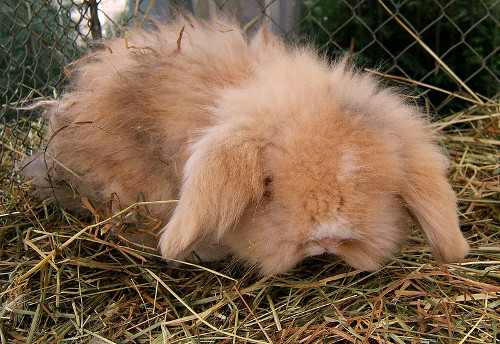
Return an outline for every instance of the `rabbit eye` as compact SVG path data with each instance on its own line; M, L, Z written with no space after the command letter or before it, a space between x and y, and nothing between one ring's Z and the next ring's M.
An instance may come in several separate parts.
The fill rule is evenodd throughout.
M268 176L264 179L264 190L263 197L268 200L270 200L272 197L272 192L270 186L270 185L272 182L272 177Z
M266 187L270 185L272 181L272 177L268 176L264 179L264 186Z

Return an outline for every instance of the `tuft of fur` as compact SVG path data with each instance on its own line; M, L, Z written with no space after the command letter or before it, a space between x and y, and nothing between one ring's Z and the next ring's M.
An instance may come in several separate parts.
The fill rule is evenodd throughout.
M258 266L262 273L283 273L308 256L326 253L339 256L356 269L375 270L397 253L405 236L405 217L407 208L420 223L438 260L446 262L461 259L468 251L468 245L459 228L455 196L445 176L448 160L435 142L430 127L419 109L406 103L394 90L381 87L375 77L356 71L345 59L329 64L308 47L288 47L264 28L249 39L230 21L201 22L191 18L181 18L168 25L159 25L155 31L132 31L127 40L117 39L105 43L110 49L76 65L69 91L48 108L49 141L45 153L36 157L27 173L35 177L39 187L51 180L54 188L73 190L58 193L59 202L74 207L74 193L83 195L97 202L104 202L115 194L122 204L133 203L139 193L149 200L180 199L175 208L157 206L150 209L167 223L159 235L159 249L165 259L184 258L193 250L199 250L205 259L216 258L226 251L247 262Z

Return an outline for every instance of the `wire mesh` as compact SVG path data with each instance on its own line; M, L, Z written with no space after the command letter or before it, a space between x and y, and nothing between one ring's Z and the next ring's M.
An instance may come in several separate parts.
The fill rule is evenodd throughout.
M250 2L222 0L201 1L131 0L22 0L0 0L1 11L0 30L0 47L2 51L0 70L0 88L2 95L2 117L14 104L41 96L56 96L64 79L63 67L86 52L93 39L115 34L121 26L138 24L147 15L165 16L173 9L186 8L203 17L210 11L228 10L244 20L243 25L250 25L264 18L270 21L274 29L286 39L312 40L324 51L334 56L340 51L350 51L360 57L362 62L382 64L384 72L402 76L422 83L439 84L453 92L468 92L443 70L443 63L449 65L465 85L482 85L473 90L486 97L494 97L498 91L500 62L498 40L500 1L480 0L473 2L461 0L442 1L438 0L413 1L375 0L326 0L304 1L255 0ZM423 43L438 56L433 58L425 49ZM411 30L421 41L411 37ZM439 110L440 102L434 105ZM102 27L99 21L106 21Z
M208 18L212 12L229 12L238 18L247 31L252 31L261 23L268 21L274 31L290 42L313 42L321 52L333 57L346 52L354 55L361 65L368 67L379 66L378 70L412 84L430 109L443 112L459 109L469 102L480 103L498 95L500 60L498 38L500 11L500 0L421 0L305 0L299 1L265 0L242 1L234 0L0 0L0 91L1 95L0 124L1 153L2 161L9 159L20 160L41 142L40 135L41 123L36 121L39 114L26 109L34 100L57 96L64 88L65 76L64 67L93 48L92 43L104 36L118 35L124 26L144 26L152 16L162 21L173 12L182 9L192 11L197 17Z

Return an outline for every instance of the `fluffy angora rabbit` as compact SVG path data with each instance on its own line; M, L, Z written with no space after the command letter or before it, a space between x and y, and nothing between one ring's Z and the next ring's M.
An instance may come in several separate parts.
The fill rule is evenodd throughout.
M70 80L70 89L47 109L49 128L47 150L25 168L42 188L49 179L60 202L74 208L73 193L64 192L66 186L95 202L119 201L122 206L133 203L140 195L149 201L179 199L177 205L149 207L165 223L159 234L159 250L165 259L183 259L194 250L207 260L226 252L259 268L262 273L283 273L307 257L327 253L339 256L356 269L375 270L397 253L404 238L408 209L419 222L438 261L454 261L466 256L469 247L459 228L455 195L445 176L448 160L434 141L431 129L419 110L409 104L393 90L382 88L374 77L354 70L346 61L329 64L308 47L288 47L263 28L250 40L230 21L218 20L203 22L187 18L158 28L151 32L134 31L128 37L105 42L109 49L76 64Z

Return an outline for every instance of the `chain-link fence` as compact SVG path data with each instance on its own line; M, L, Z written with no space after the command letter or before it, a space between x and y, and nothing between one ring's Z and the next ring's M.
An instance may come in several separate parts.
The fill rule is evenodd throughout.
M164 20L171 12L182 8L193 12L198 17L209 18L212 13L222 11L231 13L239 19L246 30L250 31L266 20L275 32L291 43L309 41L317 45L320 51L334 57L340 52L353 54L363 67L371 68L375 67L394 80L414 87L426 106L433 111L440 111L444 114L464 107L465 102L480 103L497 96L499 87L500 56L499 52L500 0L351 0L308 0L296 1L274 0L183 0L0 0L0 38L1 146L2 163L10 159L19 160L26 151L39 143L37 115L26 109L33 100L48 97L57 97L62 90L66 78L64 67L93 48L91 43L104 36L118 35L124 26L145 26L152 17Z

